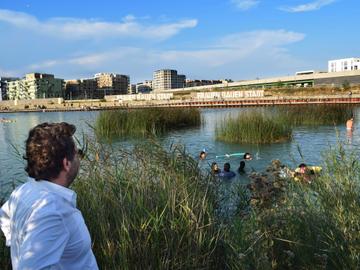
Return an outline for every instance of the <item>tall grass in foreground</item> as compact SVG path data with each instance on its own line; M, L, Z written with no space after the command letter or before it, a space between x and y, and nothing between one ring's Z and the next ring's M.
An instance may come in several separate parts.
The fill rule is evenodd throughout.
M309 185L303 184L287 179L282 196L278 197L270 197L270 205L254 207L249 216L235 219L232 229L233 240L232 246L237 246L241 259L242 269L360 269L360 166L357 156L353 154L346 155L343 149L340 145L339 148L329 151L325 158L324 173Z
M101 145L89 147L91 153L83 163L83 171L72 187L78 192L78 206L83 214L93 240L93 247L100 269L360 269L360 164L356 154L346 154L341 145L329 151L324 157L323 174L314 179L310 185L284 178L279 179L279 172L270 172L274 179L260 174L266 181L258 183L258 192L266 202L250 205L243 189L239 193L240 197L239 208L235 215L227 223L221 224L215 215L216 197L216 187L208 183L214 179L200 172L196 162L180 148L174 148L169 153L154 143L136 146L132 152L126 152ZM10 269L9 250L5 248L4 237L0 234L0 269Z
M265 115L257 110L252 112L248 111L238 115L236 118L231 118L225 119L216 128L215 132L217 141L218 140L235 143L269 143L285 141L291 138L292 132L291 127L287 123L287 122L280 118L274 118L269 115Z
M150 109L138 109L126 111L125 110L109 111L102 111L99 115L96 121L95 128L96 133L102 137L110 138L123 137L145 137L149 135L158 135L172 129L187 127L199 126L201 123L201 119L200 110L193 108L188 109L178 108L152 108Z
M346 120L347 120L352 116L353 106L338 104L327 104L325 105L315 105L299 106L283 107L279 107L277 113L274 114L274 117L283 118L283 121L287 121L289 125L295 126L302 125L308 126L329 125L345 124Z
M93 249L101 269L226 269L225 256L225 241L226 229L218 226L214 214L214 194L207 175L202 175L198 168L198 164L180 148L175 147L169 152L164 151L160 146L150 143L145 143L135 147L131 152L126 153L120 150L101 148L93 150L100 153L100 157L94 160L89 160L83 164L85 166L80 178L75 182L74 187L78 195L78 205L84 216L94 243Z

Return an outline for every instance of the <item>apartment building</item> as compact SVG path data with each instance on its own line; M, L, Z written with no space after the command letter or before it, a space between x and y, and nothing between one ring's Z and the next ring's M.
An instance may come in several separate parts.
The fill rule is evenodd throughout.
M332 60L328 61L328 72L340 72L345 71L360 70L360 58L345 58L347 59L342 59Z
M19 80L21 78L11 77L0 77L0 101L4 100L8 100L8 82L13 81Z
M221 80L193 80L187 79L185 83L185 87L190 87L203 86L208 85L221 84L224 82Z
M147 93L151 92L153 87L152 84L152 80L146 80L143 82L141 82L136 85L136 89L137 93Z
M97 82L95 78L90 78L88 79L69 80L65 81L65 99L96 99L103 98L103 91L98 91L97 88Z
M19 99L19 100L24 99L53 98L54 97L63 97L64 93L64 87L62 79L55 78L53 74L34 73L30 73L25 75L23 79L11 81L8 82L8 99L12 100Z
M164 69L160 70L154 71L152 84L154 92L155 91L162 91L172 89L182 88L185 87L185 83L186 77L185 75L178 75L177 71L175 70L167 69Z
M97 82L97 86L98 90L102 90L104 93L104 95L106 95L127 94L128 92L130 80L129 76L125 75L118 74L112 73L98 73L94 75Z

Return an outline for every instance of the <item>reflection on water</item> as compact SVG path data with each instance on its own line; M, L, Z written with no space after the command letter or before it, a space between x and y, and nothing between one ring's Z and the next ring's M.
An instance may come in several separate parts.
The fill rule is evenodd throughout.
M345 123L336 127L332 126L310 127L299 127L294 129L292 142L260 145L240 144L232 144L214 141L214 131L217 123L225 117L238 114L246 110L255 110L256 108L234 108L232 109L206 109L202 111L204 122L203 127L173 131L161 138L165 146L175 143L185 144L187 152L197 159L201 150L205 148L207 152L207 158L198 165L202 168L210 171L211 162L217 162L222 169L224 162L230 162L232 170L237 171L241 157L217 158L215 156L240 152L249 152L253 154L254 160L245 163L247 172L264 170L273 159L279 159L288 166L293 167L303 161L308 164L319 165L322 160L321 153L330 147L334 147L339 140L344 142L347 150L358 151L360 143L358 124L354 125L355 129L349 134L345 127ZM59 122L64 121L77 125L77 138L83 133L93 136L93 132L89 125L93 123L99 112L37 112L35 113L21 113L3 114L2 117L17 121L13 123L0 123L0 186L2 191L6 190L7 183L17 183L27 180L24 171L24 163L22 159L24 142L30 129L41 122ZM246 176L237 175L233 181L248 182ZM273 110L270 108L257 108L263 110ZM15 151L13 146L20 152ZM357 108L355 115L359 112Z

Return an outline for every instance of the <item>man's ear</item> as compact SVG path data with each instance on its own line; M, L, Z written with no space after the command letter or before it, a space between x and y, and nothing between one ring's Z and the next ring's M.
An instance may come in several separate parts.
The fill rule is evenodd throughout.
M63 168L66 172L70 171L71 165L71 161L70 161L65 157L64 156L63 163Z

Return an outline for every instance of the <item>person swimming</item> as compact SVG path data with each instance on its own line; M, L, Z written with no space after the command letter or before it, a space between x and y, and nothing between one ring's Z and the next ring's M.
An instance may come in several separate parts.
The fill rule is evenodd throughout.
M244 160L252 160L252 155L249 153L245 153L243 157Z
M205 159L207 155L205 151L206 150L202 150L199 155L199 159L202 160L204 160Z
M240 162L238 170L239 173L245 173L245 161L241 160L243 161L240 161Z
M215 162L214 161L211 165L211 173L215 175L215 174L219 174L221 172L220 168L219 168L217 163Z
M231 178L235 176L236 174L232 171L230 171L230 163L225 163L224 166L224 168L222 172L220 174L219 172L219 177L226 178Z

